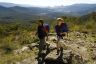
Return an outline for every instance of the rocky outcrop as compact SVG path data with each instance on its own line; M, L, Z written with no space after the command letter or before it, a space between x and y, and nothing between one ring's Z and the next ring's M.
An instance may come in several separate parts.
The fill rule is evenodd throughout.
M60 42L63 48L60 52L60 54L58 55L56 55L57 50L56 49L56 44L57 40L56 36L51 34L51 36L49 36L49 38L47 42L48 46L49 44L48 49L44 50L43 53L42 53L40 58L38 60L38 56L39 55L35 54L38 53L38 44L37 43L33 43L23 47L20 49L14 51L15 54L21 54L26 51L27 52L29 52L33 50L31 49L37 48L35 51L34 56L32 56L21 61L14 63L17 64L90 64L88 63L92 64L96 64L96 46L95 39L91 38L91 37L88 33L84 34L86 33L74 32L72 32L67 35L69 36L65 36L63 40Z

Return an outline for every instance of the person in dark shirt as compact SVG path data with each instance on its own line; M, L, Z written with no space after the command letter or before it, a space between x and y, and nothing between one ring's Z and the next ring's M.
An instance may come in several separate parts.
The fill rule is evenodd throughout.
M55 29L57 36L57 55L59 55L59 51L63 48L62 47L60 42L62 38L63 40L62 29L62 25L61 27L62 21L61 19L57 19L57 26L56 24Z
M61 25L62 31L62 35L65 36L67 35L68 38L68 34L69 28L68 30L67 22L66 24L62 18Z
M43 24L44 24L43 20L38 20L38 22L37 33L35 34L37 34L40 41L39 46L39 51L38 55L41 55L42 52L45 48L46 44L45 40L46 34Z
M55 30L57 34L57 37L62 38L62 33L61 35L62 32L61 27L62 26L57 24L55 27ZM58 21L58 23L59 23L59 22Z

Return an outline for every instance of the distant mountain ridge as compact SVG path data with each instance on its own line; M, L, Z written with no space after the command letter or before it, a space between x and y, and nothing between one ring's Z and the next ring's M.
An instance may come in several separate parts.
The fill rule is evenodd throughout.
M41 18L39 17L44 18L53 18L63 16L67 16L65 15L70 16L80 16L88 14L92 12L96 12L96 4L75 4L67 6L63 6L51 7L36 7L32 6L34 7L27 5L21 5L10 3L0 3L0 18L1 20L3 16L3 19L7 17L17 18L15 19L19 18L20 19L26 19L24 18L28 19L33 18L31 19Z
M10 9L14 9L12 10L20 12L24 12L27 13L25 12L34 13L35 11L35 15L37 13L41 13L39 14L44 13L48 13L57 12L61 13L70 14L74 15L75 14L80 15L78 14L82 15L95 11L96 11L96 4L75 4L67 6L63 6L49 7L43 7L45 8L41 7L36 7L27 5L23 5L10 3L2 3L1 1L0 6L4 7L8 7ZM29 7L28 8L28 6L29 6ZM73 13L74 14L72 14L72 13Z
M19 4L10 3L4 2L0 2L0 6L7 7L12 7L16 6L25 7L31 7L31 5Z

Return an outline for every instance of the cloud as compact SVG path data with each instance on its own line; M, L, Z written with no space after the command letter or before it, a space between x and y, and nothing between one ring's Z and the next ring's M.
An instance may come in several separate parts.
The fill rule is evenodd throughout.
M79 3L96 3L96 0L0 0L0 2L8 2L20 4L28 4L36 6L56 6L65 5L69 5Z

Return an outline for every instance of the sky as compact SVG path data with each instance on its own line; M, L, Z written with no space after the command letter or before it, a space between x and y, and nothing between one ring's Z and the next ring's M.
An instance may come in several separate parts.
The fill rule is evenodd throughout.
M52 6L50 7L57 6L63 6L61 5L65 6L74 4L85 3L92 4L96 4L96 0L0 0L0 2L6 2L18 4L26 4L36 6L44 6L42 7L48 6Z

